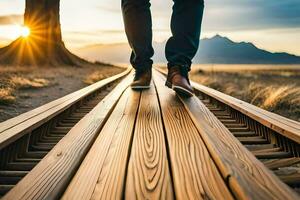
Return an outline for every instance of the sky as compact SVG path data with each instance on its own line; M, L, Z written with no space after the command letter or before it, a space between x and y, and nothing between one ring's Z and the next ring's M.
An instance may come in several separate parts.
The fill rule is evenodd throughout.
M242 41L251 42L260 48L275 52L285 52L300 55L300 0L206 0L205 7L201 38L211 37L217 34L228 37L237 42ZM121 0L61 0L61 21L63 34L63 38L67 47L74 49L89 45L100 44L121 43L127 41L125 36L120 5ZM22 23L22 15L24 12L25 0L0 0L0 46L6 45L18 36L18 28ZM169 28L172 5L172 0L152 0L152 11L153 23L154 41L161 42L167 40L171 34Z

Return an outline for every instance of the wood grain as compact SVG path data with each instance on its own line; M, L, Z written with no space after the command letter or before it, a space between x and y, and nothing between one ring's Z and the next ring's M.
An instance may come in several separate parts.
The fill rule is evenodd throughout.
M183 103L200 133L209 151L222 174L224 179L228 180L230 188L238 199L298 199L297 195L289 187L283 183L245 148L230 132L206 107L195 95L194 97L185 99L186 98L180 98L181 102ZM162 79L164 79L161 74L157 74Z
M99 89L107 85L111 82L123 77L129 73L131 69L128 68L125 72L119 74L109 78L100 81L94 84L75 92L56 100L30 111L8 120L4 122L0 123L0 149L4 148L7 145L13 142L21 137L25 134L31 131L52 118L65 110L81 99Z
M288 138L300 144L300 122L295 121L279 115L265 110L253 105L218 91L200 84L191 81L192 86L198 91L199 91L218 100L219 101L235 109L249 117L259 122L267 127ZM157 68L159 72L166 74L165 70Z
M292 158L276 159L271 159L263 162L265 166L272 170L278 169L279 168L291 166L296 164L300 163L300 158L294 157Z
M70 131L46 156L37 166L14 187L3 199L17 200L20 199L56 199L61 196L62 192L64 191L86 154L91 145L97 136L108 116L124 91L128 86L131 80L131 75L130 75L124 80L88 114L73 127Z
M198 90L206 94L215 98L219 101L224 103L257 121L269 128L286 137L300 144L300 123L276 114L267 111L250 104L220 92L202 85L192 82L193 87Z
M130 145L132 138L135 121L141 94L128 88L121 98L93 145L61 199L79 200L90 199L121 199L123 190L125 183L125 176L127 164L129 157Z
M207 150L206 147L193 123L183 105L174 93L163 85L164 83L162 79L158 77L157 71L154 75L154 79L157 89L162 112L163 119L165 126L168 144L168 148L170 155L171 168L174 185L175 195L177 199L233 199L224 181Z
M125 193L125 199L131 200L136 199L149 199L153 200L158 199L174 199L172 183L168 164L164 134L160 109L156 92L153 84L150 89L142 92L141 100L134 133L133 143L128 168Z

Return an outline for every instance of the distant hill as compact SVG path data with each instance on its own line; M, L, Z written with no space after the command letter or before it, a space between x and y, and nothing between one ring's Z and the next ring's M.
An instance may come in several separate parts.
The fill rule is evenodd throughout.
M193 63L201 64L204 63L233 64L300 64L300 56L297 56L286 53L272 53L265 50L260 49L251 43L241 42L240 43L234 42L228 38L217 35L211 38L202 39L200 43L200 48L195 57ZM119 44L104 44L89 46L77 50L74 52L81 56L90 60L97 60L109 62L121 62L119 63L127 62L130 54L130 49L127 43L121 43ZM155 62L166 62L164 55L164 49L165 43L154 43L155 54L154 58L153 58Z
M234 64L232 63L239 64L296 64L300 63L300 57L286 53L272 53L265 50L260 49L251 43L242 42L238 43L234 42L227 38L217 35L212 38L201 40L201 47L194 60L194 62L199 63L211 63Z

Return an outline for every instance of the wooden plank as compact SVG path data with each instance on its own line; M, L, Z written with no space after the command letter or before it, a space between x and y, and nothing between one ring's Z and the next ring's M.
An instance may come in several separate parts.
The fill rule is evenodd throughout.
M125 199L149 199L153 200L158 199L174 199L172 182L168 165L164 134L160 109L154 85L151 85L151 88L142 92L141 100L138 114L136 124L131 153L128 168L125 193Z
M157 71L154 75L154 79L157 89L162 112L163 120L165 127L168 146L168 151L170 155L170 161L176 199L233 199L224 181L206 148L206 147L193 123L183 105L173 92L164 86L164 82L158 76Z
M235 132L232 134L236 137L248 137L257 136L257 134L256 133L252 131L247 131L249 132Z
M269 128L298 143L300 143L300 122L295 121L265 110L253 105L233 97L225 94L213 89L197 83L191 81L192 86L197 90L207 95L212 97L225 104L237 110L255 120L268 127ZM165 73L165 71L161 69L158 69L160 72Z
M129 85L133 76L131 74L126 78L88 114L76 124L64 138L46 155L44 159L2 199L9 199L13 200L24 199L56 199L61 196L85 156L88 150L94 141L109 115L122 94Z
M272 147L274 148L264 149L252 151L253 154L258 153L265 153L274 152L278 152L283 151L283 149L279 147Z
M128 68L128 69L121 73L103 80L77 91L58 99L48 103L44 105L30 111L22 114L16 117L10 119L6 121L0 123L0 134L6 130L15 126L27 120L40 114L65 102L66 101L71 99L75 97L80 98L80 96L87 92L92 92L102 87L108 83L109 83L126 75L130 72L131 68Z
M273 172L284 182L289 185L294 186L299 186L300 182L300 171L299 167L288 167L284 168L281 168Z
M288 158L292 157L292 154L290 152L280 151L278 152L252 152L256 158L257 157L259 159L272 159L279 158L277 159L282 158Z
M44 105L31 111L25 113L4 122L0 123L0 149L4 148L7 145L13 142L21 137L25 134L31 131L52 118L65 110L74 104L81 99L99 89L107 85L111 82L121 78L128 74L131 69L127 69L126 71L122 73L106 79L100 81L92 85L70 94L66 96Z
M229 129L231 133L232 131L233 135L235 132L243 132L252 131L247 127L232 127L234 128L227 127L228 131Z
M235 119L221 119L219 120L223 123L227 123L225 124L230 123L240 123Z
M268 149L277 147L273 144L252 144L250 145L244 145L244 147L245 147L250 151L254 151Z
M269 128L298 143L300 143L300 123L281 116L271 112L269 112L253 105L230 96L199 84L192 82L193 87L198 90L216 99L237 110L255 120L268 127Z
M269 141L261 136L255 136L251 137L236 137L236 139L237 139L243 144L269 144Z
M106 123L96 140L80 167L61 199L79 200L90 199L121 199L123 190L125 183L125 176L128 158L129 160L130 144L132 139L133 131L141 93L128 88L121 98L119 102Z
M231 123L230 124L222 123L228 128L248 128L245 124Z
M194 123L201 134L201 136L214 160L222 174L224 179L228 180L229 185L236 198L241 199L298 199L298 195L282 182L272 173L245 148L213 114L206 107L195 95L194 97L185 99L186 98L180 98L181 102L183 103L190 115ZM164 79L161 74L159 74L160 78Z
M295 157L293 158L276 159L274 159L268 160L263 162L266 166L267 167L272 170L284 167L286 167L294 165L300 163L300 158Z

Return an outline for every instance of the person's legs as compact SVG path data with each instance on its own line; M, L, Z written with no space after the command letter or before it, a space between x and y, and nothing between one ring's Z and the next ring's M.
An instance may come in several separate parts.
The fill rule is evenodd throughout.
M188 73L190 70L192 60L196 53L198 49L200 38L201 26L203 14L204 6L204 0L174 0L173 12L171 22L171 26L172 36L167 42L165 51L168 62L168 75L166 83L167 86L174 89L177 93L189 96L193 96L193 89L190 85L188 77Z
M125 29L129 44L132 49L132 53L131 56L130 61L133 67L138 71L143 71L151 69L153 62L151 58L153 56L154 52L152 45L152 23L150 7L150 0L122 0L122 10L124 21Z
M165 51L168 62L169 67L175 66L179 66L186 67L190 71L191 61L195 55L198 49L200 36L202 19L203 15L204 5L204 0L174 0L173 12L171 22L171 26L172 36L167 42Z

